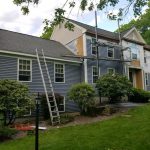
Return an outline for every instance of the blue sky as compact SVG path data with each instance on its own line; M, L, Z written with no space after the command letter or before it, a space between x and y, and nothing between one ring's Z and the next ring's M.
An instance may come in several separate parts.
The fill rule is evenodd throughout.
M5 0L5 2L1 0L0 3L0 11L1 9L0 18L0 28L3 29L14 31L27 34L38 36L40 36L42 32L43 28L43 23L42 23L44 19L52 19L54 16L54 9L60 7L64 4L65 0L40 0L40 2L38 6L31 6L29 15L26 16L22 15L21 10L20 12L20 7L15 6L12 1L14 0ZM69 16L69 18L94 26L95 25L94 16L94 12L89 12L87 11L83 13L79 10L79 0L76 0L77 7L75 8ZM111 21L107 18L106 11L106 10L102 11L98 11L98 27L106 30L113 31L117 29L117 22L115 21ZM130 20L134 18L132 14L133 14L131 10L128 15L124 18L121 24L129 22ZM117 7L113 8L113 13L116 13L118 8L125 5L124 1L122 0L122 1ZM112 8L107 10L109 11L112 10ZM69 10L68 9L67 13L69 14ZM67 5L66 8L68 8ZM68 15L65 16L68 17Z

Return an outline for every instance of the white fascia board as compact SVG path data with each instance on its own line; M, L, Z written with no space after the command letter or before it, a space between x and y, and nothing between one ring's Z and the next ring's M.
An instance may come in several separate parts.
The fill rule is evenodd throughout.
M18 52L14 52L10 51L0 50L0 53L10 54L15 55L25 56L28 57L32 57L36 58L36 55L23 53ZM83 63L79 61L69 60L58 58L57 58L46 56L45 58L47 59L60 61L71 62L76 63L80 63L78 64Z

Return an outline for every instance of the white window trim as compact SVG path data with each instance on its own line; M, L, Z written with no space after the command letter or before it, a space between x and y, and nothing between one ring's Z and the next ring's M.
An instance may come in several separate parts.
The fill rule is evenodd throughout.
M97 84L93 82L93 68L96 67L97 69L97 66L92 66L92 84ZM98 69L99 72L99 76L100 74L100 67L99 70Z
M22 82L32 82L32 59L26 58L18 58L17 67L17 81ZM31 75L30 81L23 81L19 80L19 60L26 60L30 61L30 77Z
M54 62L54 83L65 83L65 64L64 63L60 63ZM63 72L64 76L64 82L56 82L55 77L55 66L56 64L60 64L63 65L63 70L64 68Z
M32 112L30 107L29 112L29 114L26 114L22 115L26 117L27 116L31 116Z
M65 101L66 99L64 95L63 98L63 104L60 104L64 106L64 110L62 111L58 111L61 112L65 112L66 107L65 106Z
M110 58L114 58L114 48L112 48L113 52L113 56L111 57L108 56L108 51L109 47L107 47L107 57Z
M109 73L109 69L113 69L114 75L116 73L115 68L107 68L107 73Z
M92 40L93 39L97 40L95 39L97 38L91 37L91 55L96 56L98 54L93 54L92 51L93 53L92 49L93 45ZM95 47L96 49L96 46Z

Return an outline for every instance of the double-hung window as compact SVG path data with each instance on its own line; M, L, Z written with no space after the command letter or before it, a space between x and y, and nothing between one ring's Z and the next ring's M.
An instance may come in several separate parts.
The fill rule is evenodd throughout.
M18 80L21 81L31 81L31 76L32 72L31 67L32 69L31 65L32 67L31 60L21 59L19 59L18 62Z
M91 51L92 55L96 55L97 54L96 45L96 39L94 38L92 38L91 43Z
M131 50L131 57L134 61L135 60L139 59L139 50L137 45L135 44L131 44L131 48L130 46Z
M93 66L92 69L92 77L93 83L97 83L96 82L98 79L98 70L96 66Z
M65 110L65 97L63 95L62 98L59 99L59 101L58 108L59 112L64 112Z
M58 83L64 83L65 81L65 68L64 64L55 63L54 66L54 70L55 82Z
M109 58L114 58L114 48L112 48L108 47L108 53L107 51L108 55L107 53L108 57Z

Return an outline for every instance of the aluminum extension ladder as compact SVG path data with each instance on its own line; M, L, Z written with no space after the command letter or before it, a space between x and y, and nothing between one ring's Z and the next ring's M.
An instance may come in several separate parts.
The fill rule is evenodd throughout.
M46 60L43 49L40 51L39 52L36 48L36 54L39 67L42 80L45 94L48 106L49 112L50 117L52 125L55 125L60 124L60 116L56 100L53 87L52 84L50 76L48 69L47 63ZM48 84L50 91L48 92L48 88L46 82L44 74L43 75L44 69L45 68L47 76L49 84L48 82ZM44 62L44 68L42 66L42 62ZM48 93L50 93L51 94L49 97ZM41 53L41 57L40 55Z

